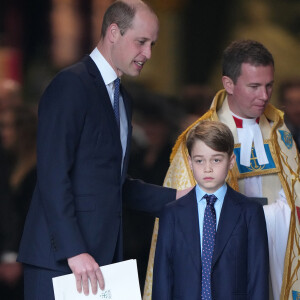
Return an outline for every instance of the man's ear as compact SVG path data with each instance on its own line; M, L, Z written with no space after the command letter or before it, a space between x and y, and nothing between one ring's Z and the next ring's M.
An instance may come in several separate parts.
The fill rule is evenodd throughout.
M227 94L231 95L232 93L233 95L234 83L231 78L227 76L223 76L222 79L223 86L227 93Z
M107 36L110 41L110 42L114 43L120 35L120 31L118 25L116 23L112 23L108 28L106 34Z

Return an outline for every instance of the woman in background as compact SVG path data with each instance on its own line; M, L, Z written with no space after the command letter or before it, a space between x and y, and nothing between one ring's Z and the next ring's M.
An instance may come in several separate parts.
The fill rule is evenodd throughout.
M10 168L8 176L8 199L1 199L0 226L0 260L0 291L1 299L13 299L18 300L23 298L22 266L16 262L16 257L25 220L36 181L36 148L37 118L36 113L29 107L23 105L13 108L7 109L0 114L0 131L2 148L6 151L9 162Z

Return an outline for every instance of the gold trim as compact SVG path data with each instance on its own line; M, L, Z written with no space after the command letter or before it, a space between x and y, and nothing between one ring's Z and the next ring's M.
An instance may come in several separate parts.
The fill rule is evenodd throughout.
M143 299L151 299L152 294L153 278L153 270L155 254L159 225L159 218L156 218L155 221L152 238L148 262L148 265L146 274L146 278L144 286L144 290Z
M188 159L188 151L186 145L186 136L184 136L183 139L184 139L183 142L181 149L183 158L184 158L184 161L187 167L188 176L190 177L190 181L192 184L192 186L195 186L196 184L196 182L192 171L189 164ZM184 144L184 148L183 146Z

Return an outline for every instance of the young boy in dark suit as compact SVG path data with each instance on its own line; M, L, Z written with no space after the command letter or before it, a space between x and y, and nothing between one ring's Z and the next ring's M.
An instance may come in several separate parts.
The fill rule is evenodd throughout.
M160 217L158 238L154 266L152 300L207 300L211 299L218 300L244 299L263 300L268 299L268 276L269 272L268 247L266 227L262 206L232 189L225 181L228 172L233 166L235 162L235 157L233 153L234 141L230 130L224 123L206 120L199 123L196 127L192 129L186 141L189 154L189 163L197 184L193 190L185 196L167 206Z

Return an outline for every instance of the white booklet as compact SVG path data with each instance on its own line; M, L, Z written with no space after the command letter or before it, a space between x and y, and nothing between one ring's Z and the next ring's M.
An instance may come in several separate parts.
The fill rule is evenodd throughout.
M65 275L53 278L53 283L55 298L55 300L74 300L89 299L132 300L141 300L141 296L139 284L136 260L129 260L100 267L104 277L105 285L105 289L102 291L99 287L96 295L92 294L90 282L89 283L89 295L85 296L83 292L79 294L76 288L76 283L74 274Z

